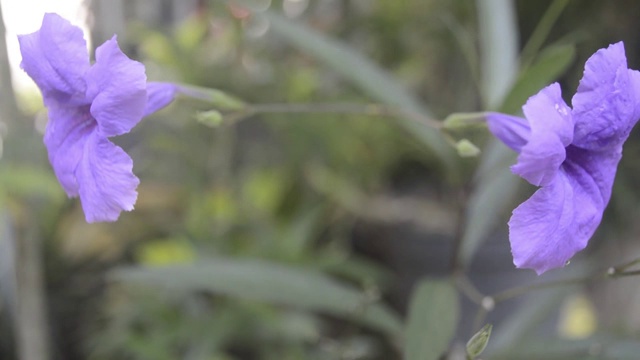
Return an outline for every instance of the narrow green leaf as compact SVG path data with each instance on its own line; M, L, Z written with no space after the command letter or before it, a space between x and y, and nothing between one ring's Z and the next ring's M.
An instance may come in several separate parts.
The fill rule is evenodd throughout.
M404 360L437 360L447 350L455 332L459 316L459 301L456 290L451 283L442 281L424 280L417 285L411 299L405 333Z
M387 307L368 298L366 294L320 273L309 270L256 260L240 260L216 259L207 262L159 267L132 267L115 270L112 275L116 281L143 285L163 287L186 292L203 291L240 298L266 302L334 315L357 321L395 337L401 333L401 323L396 314Z
M478 19L478 34L480 47L481 83L482 95L486 109L494 110L501 103L516 78L518 70L518 39L519 35L517 23L515 0L475 0Z
M522 65L523 67L527 67L533 59L534 55L538 53L543 44L547 39L553 27L568 4L570 0L554 0L551 4L539 22L523 49L520 56Z
M568 67L572 64L575 59L575 45L560 45L551 47L544 49L538 57L536 62L522 73L520 75L502 105L501 111L507 113L518 113L528 98L536 93L541 89L551 83L564 73Z
M272 31L302 51L322 62L363 91L372 98L386 104L400 107L404 111L417 114L429 118L434 118L425 106L399 82L386 71L370 60L347 45L340 42L310 28L303 24L292 21L272 11L267 11L262 14L269 19ZM401 124L410 132L436 153L441 160L447 165L453 165L455 160L455 153L451 147L438 132L438 130L407 118L401 120Z

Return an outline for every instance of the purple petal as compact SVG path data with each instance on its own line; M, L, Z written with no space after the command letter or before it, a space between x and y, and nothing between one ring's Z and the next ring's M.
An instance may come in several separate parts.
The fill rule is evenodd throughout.
M566 155L565 148L572 142L573 128L574 124L570 113L570 109L562 99L559 85L555 83L543 89L537 94L531 97L523 107L523 111L529 123L531 132L528 143L522 147L517 163L512 166L512 171L525 179L534 185L543 186L553 182Z
M583 174L579 177L574 177L573 168L571 175L561 171L549 185L541 188L529 199L515 209L509 222L511 247L515 265L519 268L530 268L536 271L539 275L550 269L561 267L576 253L584 248L600 222L603 210L599 201L594 202L594 197L589 192L594 185L593 180Z
M142 119L147 100L145 67L140 63L129 59L119 48L115 36L96 49L96 62L86 74L87 88L87 98L92 100L91 113L97 121L100 130L103 135L109 137L129 132Z
M622 156L622 147L620 146L614 149L598 152L587 150L570 145L567 149L567 159L563 165L566 173L572 176L584 191L593 197L593 202L599 204L604 209L609 202L618 164Z
M640 72L635 70L630 70L629 68L628 73L631 86L631 90L634 95L635 109L634 113L633 118L640 119Z
M137 198L136 188L139 183L138 178L132 173L133 161L121 148L115 145L95 131L86 141L85 152L76 171L79 188L80 198L87 222L116 221L121 211L132 211Z
M179 88L174 83L156 82L149 82L147 85L147 104L144 112L144 116L147 116L169 105L174 99Z
M55 14L49 13L44 16L41 28L32 34L18 36L22 55L21 66L35 82L43 93L46 106L52 101L69 101L74 95L84 93L86 87L83 76L90 66L86 44L81 29L72 25L66 20Z
M48 112L49 120L45 131L44 142L48 151L49 160L60 183L69 197L74 197L78 196L78 184L76 178L75 172L79 162L83 155L86 141L89 136L96 128L95 120L92 119L89 113L88 106L83 107L72 107L60 106L55 104L49 105Z
M600 223L604 209L609 201L617 167L622 154L621 147L608 151L595 152L570 145L567 149L567 159L555 180L549 185L538 190L531 198L514 210L510 223L510 239L515 263L517 267L534 269L539 274L553 268L561 267L576 253L584 248Z
M573 115L576 123L575 127L574 144L580 147L596 150L615 147L622 144L637 121L638 94L633 90L637 88L638 77L632 74L627 68L627 62L623 43L619 42L597 52L589 58L585 65L584 75L580 82L578 89L572 100L573 108Z
M522 148L529 140L531 130L526 119L514 116L498 113L491 112L486 115L487 125L492 134L502 141L506 145L518 153L520 153Z

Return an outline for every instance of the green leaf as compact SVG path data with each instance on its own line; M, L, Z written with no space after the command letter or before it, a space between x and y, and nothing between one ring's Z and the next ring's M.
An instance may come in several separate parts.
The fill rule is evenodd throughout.
M575 45L560 45L549 47L542 51L533 65L519 75L518 79L511 89L502 106L501 111L507 113L519 113L522 106L528 98L536 93L541 89L554 81L567 70L567 69L575 60Z
M518 30L515 0L492 0L490 1L476 1L476 10L478 18L478 35L480 48L481 82L482 95L486 108L494 110L503 100L515 78L518 71Z
M520 56L523 67L528 66L535 54L537 54L539 50L547 39L553 27L568 4L570 0L555 0L550 5L545 13L538 23L523 49Z
M400 107L404 112L417 114L429 118L434 118L425 106L399 82L386 71L370 60L347 45L340 42L312 29L300 23L294 22L272 11L261 13L269 19L272 31L307 54L322 62L363 91L372 98L386 104ZM451 147L438 132L438 130L407 118L403 118L400 123L410 132L437 154L440 159L447 165L453 165L455 161L455 153Z
M456 290L450 282L425 280L418 284L412 296L409 308L408 321L406 325L404 360L437 360L447 350L455 332L459 316L459 301Z
M315 271L256 260L240 260L216 259L207 262L161 267L132 267L115 270L112 275L115 280L128 283L169 288L175 290L191 292L196 291L205 291L217 294L295 307L301 309L320 312L354 320L395 337L401 333L401 322L395 313L382 304L376 303L362 292Z

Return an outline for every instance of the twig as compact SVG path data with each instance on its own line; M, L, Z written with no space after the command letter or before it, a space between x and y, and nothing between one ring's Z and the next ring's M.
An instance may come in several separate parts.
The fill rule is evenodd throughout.
M607 274L598 274L595 276L593 275L570 279L565 279L536 284L535 284L508 289L491 296L496 303L504 301L527 294L532 291L551 288L561 286L577 285L582 283L599 279L603 279L607 277Z
M492 296L496 303L520 296L534 290L546 289L560 286L571 285L577 285L582 283L610 278L616 278L636 276L640 275L640 270L624 271L633 266L640 264L640 258L639 258L626 263L609 268L605 271L586 276L570 279L566 279L536 284L508 289L493 295Z
M300 113L315 114L320 114L324 113L329 114L364 115L379 117L384 117L405 118L423 125L437 129L443 128L441 122L427 117L421 114L403 109L399 107L389 106L381 104L364 104L342 103L316 103L298 104L276 103L258 104L247 105L244 109L228 113L228 118L238 121L256 114L267 114L271 113L290 114Z

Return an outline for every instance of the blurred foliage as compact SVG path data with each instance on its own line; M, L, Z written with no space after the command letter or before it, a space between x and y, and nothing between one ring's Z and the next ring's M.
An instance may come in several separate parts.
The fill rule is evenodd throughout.
M446 353L458 323L459 313L459 305L456 291L453 285L449 283L424 280L417 285L409 307L408 318L405 334L406 338L404 360L436 360L440 358L441 354Z
M496 322L485 354L492 359L637 358L639 325L621 315L602 322L604 295L562 287L514 304L490 303L475 288L459 283L460 274L474 276L473 260L516 201L517 180L506 171L511 157L486 145L486 134L475 128L469 139L483 151L482 158L459 159L451 146L434 131L403 116L312 112L252 114L238 119L230 109L213 108L208 102L182 98L166 109L144 120L132 133L113 139L130 153L141 181L136 209L113 224L86 224L78 200L67 200L48 165L40 137L45 117L30 93L20 100L25 114L7 119L0 165L0 203L18 228L33 226L44 239L45 267L54 349L63 359L413 359L466 358L465 344L479 330L484 314L504 305L509 312ZM201 1L181 22L154 27L129 14L126 33L119 37L133 57L145 63L150 80L173 81L223 90L249 103L392 104L434 120L455 112L481 111L481 57L475 2L426 0L275 1L257 1L260 12L254 16L237 2ZM521 44L520 72L500 108L516 114L524 101L541 87L560 78L563 88L574 89L587 56L610 41L626 40L631 68L639 68L637 24L630 19L637 2L516 1ZM400 294L409 299L407 308L392 300L406 274L389 263L410 262L398 249L403 232L386 233L386 229L419 229L421 243L436 244L435 235L445 236L448 247L461 240L453 254L431 246L432 256L453 262L445 276L435 270ZM638 197L637 141L630 141L623 164L603 233L623 237L634 236ZM387 257L380 260L353 246L360 227L385 237ZM423 195L396 188L397 178L414 176L428 191ZM596 245L599 265L618 263L622 251ZM487 292L503 289L498 272L486 286ZM593 268L588 260L574 273L580 276ZM9 317L0 296L0 319ZM0 341L0 357L11 352ZM475 354L487 344L472 342Z

